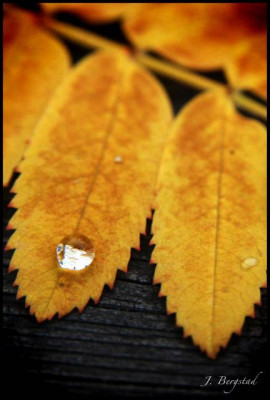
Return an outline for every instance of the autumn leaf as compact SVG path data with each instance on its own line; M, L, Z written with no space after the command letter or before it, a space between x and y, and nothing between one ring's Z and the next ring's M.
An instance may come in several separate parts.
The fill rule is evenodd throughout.
M260 288L266 281L266 250L265 246L266 226L265 216L266 212L266 132L264 126L254 120L245 118L236 112L230 102L222 92L203 94L192 100L176 118L165 152L159 176L157 202L153 225L153 241L156 245L153 254L153 262L157 263L154 279L154 283L161 283L160 296L167 296L167 313L176 313L176 324L184 328L184 336L193 336L193 342L214 359L221 347L226 346L233 332L240 332L246 315L254 315L254 303L260 302Z
M77 15L82 18L91 22L109 22L116 19L120 17L127 8L129 3L67 3L40 3L40 4L44 10L49 13L53 13L61 11L66 12L73 13Z
M267 61L266 40L266 36L262 38L259 34L253 38L251 38L244 43L243 41L241 46L235 47L235 51L234 62L228 64L226 70L227 76L233 87L238 88L236 87L242 88L253 89L256 94L266 99L267 91Z
M12 258L10 270L19 269L15 284L19 285L18 298L26 295L26 304L39 320L50 319L57 313L61 317L77 307L81 312L90 298L98 302L105 284L112 288L118 268L126 272L131 247L138 246L139 233L145 231L145 222L150 213L160 157L172 115L170 103L165 92L157 80L133 61L131 57L121 52L107 51L87 57L73 70L51 103L39 124L32 142L20 167L21 173L12 190L17 193L11 204L17 209L9 227L17 229L8 242L8 248L16 249ZM96 254L92 265L80 271L69 271L60 268L56 258L56 248L64 236L82 234L92 241Z
M5 8L3 32L3 59L4 105L3 116L4 114L3 139L4 163L3 184L7 185L15 168L21 159L24 151L33 133L36 123L43 112L51 96L67 71L70 63L69 56L64 46L55 38L38 26L37 22L29 13L9 8Z
M140 49L153 50L172 60L190 68L205 70L223 67L233 88L254 90L259 96L266 97L266 3L143 3L138 3L128 9L124 17L124 31L132 42Z

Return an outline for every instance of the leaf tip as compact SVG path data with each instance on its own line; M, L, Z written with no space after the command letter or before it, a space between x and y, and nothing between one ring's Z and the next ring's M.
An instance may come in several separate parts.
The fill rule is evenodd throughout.
M114 287L114 282L111 282L107 283L107 284L111 291Z
M242 335L242 329L237 329L236 331L235 329L235 334L239 336Z
M17 269L18 268L14 267L14 265L10 263L8 269L8 273L10 273ZM12 284L13 287L18 285L16 284L15 286L15 282Z
M4 246L4 251L8 251L16 249L8 243L7 243L5 247Z
M38 317L36 317L36 319L37 323L41 324L44 320L42 318ZM32 313L29 314L34 315Z
M19 166L17 166L14 168L14 172L19 173L21 173L21 170Z
M85 304L81 306L77 306L77 309L80 314L82 314L86 306L86 304Z
M4 246L4 251L9 251L11 249L9 245L7 243L5 247Z
M16 300L18 300L22 298L23 296L23 295L18 289L16 296ZM12 286L14 287L18 286L18 285L15 281ZM27 306L26 303L25 306Z
M215 360L217 357L217 355L219 351L215 352L209 352L205 351L205 352L208 357L209 358L213 360Z
M147 214L147 219L152 220L153 219L151 209ZM152 210L152 207L151 208Z
M99 297L93 298L93 300L95 305L97 305L99 302L101 296L97 296Z
M58 319L62 319L65 315L65 313L58 312L57 315Z
M17 284L16 279L12 284L12 286L13 288L18 287L18 282ZM14 267L13 271L15 269ZM11 270L11 272L12 272L12 271Z
M50 315L46 318L45 316L43 320L48 319L50 322L54 317L56 315L58 315L59 318L59 313L57 312L55 313Z
M208 347L203 346L197 343L195 343L193 338L192 336L192 340L195 345L197 345L197 346L200 350L202 352L209 358L213 360L215 360L220 351L222 347L219 345Z
M14 230L15 229L11 223L8 223L7 227L6 225L6 230Z

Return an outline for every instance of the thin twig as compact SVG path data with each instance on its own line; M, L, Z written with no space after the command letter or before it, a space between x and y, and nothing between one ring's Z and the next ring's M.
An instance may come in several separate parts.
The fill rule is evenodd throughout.
M70 40L87 48L93 49L94 48L106 49L111 48L115 48L122 49L127 47L114 41L102 37L85 30L69 24L57 21L52 18L46 17L44 21L47 27L48 27L57 33Z
M233 101L235 105L242 109L251 113L265 120L266 122L267 118L267 107L262 104L251 99L242 93L237 91L233 93L232 98Z
M217 82L193 72L180 66L177 66L169 62L163 61L146 54L138 52L136 58L138 62L156 72L201 90L222 89L226 89L226 85ZM124 49L128 49L128 47L90 32L69 24L57 21L51 18L47 18L44 20L46 25L55 32L70 40L87 48L95 48L106 49L111 48ZM237 91L232 94L232 100L236 106L255 115L256 116L266 120L267 116L267 107L252 99L240 92Z
M222 84L200 75L192 72L184 68L176 66L168 62L163 61L148 55L144 53L138 53L136 60L140 63L154 71L161 74L179 81L184 83L195 88L204 90L225 88L223 84Z

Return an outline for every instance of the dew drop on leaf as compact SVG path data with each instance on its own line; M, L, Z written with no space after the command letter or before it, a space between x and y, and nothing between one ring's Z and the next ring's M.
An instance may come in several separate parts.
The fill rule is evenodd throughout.
M116 163L120 163L124 160L123 159L121 155L118 155L114 158L114 162Z
M252 257L245 259L242 263L241 265L243 269L248 269L253 267L257 265L258 261L256 258Z
M93 260L95 255L95 251L92 243L86 236L79 234L75 235L71 235L64 237L58 245L56 249L57 259L60 267L64 269L73 270L81 270L87 267L91 264Z

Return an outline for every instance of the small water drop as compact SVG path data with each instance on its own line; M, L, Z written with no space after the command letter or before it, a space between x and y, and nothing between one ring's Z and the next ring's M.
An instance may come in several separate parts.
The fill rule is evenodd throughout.
M86 236L79 234L75 235L77 236L70 235L63 238L61 242L57 246L56 250L57 258L59 264L61 268L65 269L74 270L81 270L87 267L91 264L93 260L95 255L95 251L92 243Z
M243 269L248 269L253 267L257 265L258 261L256 258L252 257L245 259L242 263L241 265Z
M114 162L117 163L121 163L123 160L122 156L118 155L114 158Z

